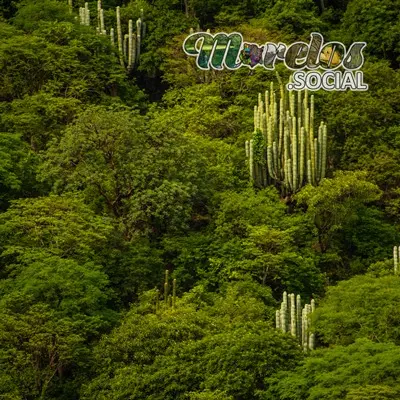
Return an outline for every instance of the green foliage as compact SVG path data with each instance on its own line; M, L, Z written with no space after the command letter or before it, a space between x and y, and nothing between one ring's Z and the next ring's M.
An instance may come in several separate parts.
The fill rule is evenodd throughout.
M334 142L332 150L338 166L344 169L352 169L356 168L367 169L376 169L375 156L390 158L390 150L397 149L396 132L395 127L399 121L398 107L400 93L398 89L399 85L399 72L390 68L387 62L382 60L373 63L367 58L365 64L362 69L365 74L365 80L369 85L369 90L363 93L350 91L344 92L324 93L315 100L322 100L320 104L323 118L328 120L330 136ZM395 173L395 169L389 169L391 176ZM385 178L393 179L389 175ZM383 179L378 182L385 183Z
M166 93L164 99L168 107L173 107L174 116L179 115L181 120L180 123L183 123L186 130L197 135L219 138L236 137L241 131L250 129L244 123L241 117L244 110L236 104L232 104L230 99L221 92L223 90L218 83L214 82L207 85L195 85L183 90L178 91L174 90Z
M47 93L40 92L31 96L26 96L22 99L17 99L10 103L3 103L2 125L7 132L15 132L21 135L26 142L30 144L31 148L36 151L44 149L52 137L58 137L66 124L71 123L81 104L79 100L71 98L54 97Z
M71 14L67 0L0 0L0 118L0 398L10 400L168 399L216 400L399 399L398 277L393 276L392 247L399 244L400 176L399 118L400 114L398 12L395 1L325 0L221 0L102 0L107 31L116 26L115 7L120 5L123 30L143 12L146 26L139 67L127 74L109 37L95 33L97 1L89 1L92 26L81 26L75 17L84 0L74 1ZM315 98L315 120L327 122L329 139L327 158L328 175L340 168L330 179L322 179L320 188L305 186L295 197L280 197L273 186L258 190L249 187L243 144L253 130L254 99L277 79L274 71L242 68L236 71L200 71L182 50L182 42L191 29L242 33L246 41L254 43L308 41L311 31L321 31L327 41L367 40L363 70L369 92L320 92ZM273 328L278 299L284 290L317 299L316 344L333 346L305 355L294 338ZM166 268L177 281L178 297L176 307L156 306ZM268 149L258 131L255 138L255 157L259 162ZM283 82L288 79L289 72L279 60L276 67Z
M234 284L226 288L225 295L217 296L205 293L201 288L194 289L177 302L177 309L166 309L157 314L147 312L152 303L141 303L140 308L133 308L125 318L123 324L101 343L96 351L98 362L98 376L84 390L82 399L97 397L111 396L116 399L129 398L180 399L187 398L185 393L203 390L227 395L251 398L256 388L262 386L264 377L269 376L279 369L292 367L303 354L292 339L272 330L269 324L264 321L265 313L273 312L262 303L259 293L254 295L249 289L251 285ZM285 353L285 361L280 357Z
M254 151L253 149L254 155L254 161L263 165L265 165L264 153L266 150L266 146L265 139L263 134L260 130L256 130L253 135L253 143Z
M191 216L194 196L202 196L201 168L205 160L192 145L192 140L168 126L168 119L162 119L157 125L153 120L147 123L143 117L128 111L108 111L103 108L91 108L80 115L75 124L70 126L60 141L54 141L47 154L47 161L44 165L42 179L53 179L55 183L54 187L56 191L79 189L84 190L87 200L103 208L123 223L125 236L129 238L142 233L154 234L183 229L188 225ZM175 160L179 159L179 167Z
M234 279L239 279L244 275L250 274L257 282L270 286L280 294L284 289L309 295L313 292L321 290L322 276L315 266L307 251L301 249L304 242L297 242L297 234L307 235L307 230L304 219L297 215L286 215L286 207L272 187L258 192L249 189L240 193L228 192L222 193L218 198L220 204L217 208L214 218L215 227L214 240L210 257L210 268L213 274L219 274L219 280Z
M296 370L287 374L283 373L267 381L271 388L264 397L260 395L260 399L293 400L311 400L324 399L329 400L348 399L386 399L397 398L400 393L400 383L398 379L398 366L400 359L400 348L390 343L374 343L366 339L360 339L348 347L339 346L329 349L318 350L310 354Z
M33 33L27 35L20 32L2 40L0 44L1 67L2 71L0 97L1 101L10 101L14 99L21 99L25 96L41 91L57 96L78 98L87 101L98 101L107 95L115 96L118 92L124 97L124 91L130 90L132 96L137 96L137 90L132 90L132 85L125 82L125 72L121 67L108 39L104 37L97 35L92 31L69 22L43 22Z
M400 25L397 10L398 4L396 0L387 0L383 1L371 0L364 1L352 0L349 3L343 18L342 32L346 42L363 41L368 42L367 52L380 58L383 57L391 60L397 68L400 64L400 49L399 45L400 33Z
M310 0L297 0L288 2L283 0L275 0L272 8L267 10L266 11L263 19L268 26L278 30L285 36L286 40L290 40L303 35L307 37L309 33L315 31L320 32L323 26L321 21L318 17L318 8L314 1Z
M109 222L95 215L78 198L50 196L45 198L20 200L14 201L9 209L1 215L1 235L2 241L1 268L0 299L0 316L3 323L0 328L1 370L10 377L11 386L24 398L43 397L49 390L55 396L69 386L68 392L71 397L77 385L71 381L80 368L86 369L90 363L90 342L115 323L116 315L106 304L110 296L108 288L108 278L96 262L96 251L103 244L111 230Z
M8 257L15 256L29 259L31 254L44 252L62 257L69 257L85 261L94 259L96 253L106 241L107 237L111 231L112 227L109 220L95 215L81 200L78 196L70 195L66 196L52 196L34 199L15 200L7 211L0 215L1 221L0 235L2 239L1 243L3 250L2 257Z
M67 388L70 380L80 368L88 368L90 357L89 342L108 326L115 317L105 307L106 295L102 293L107 282L106 276L92 265L79 266L76 262L53 257L47 258L43 257L38 261L27 265L22 273L1 292L0 313L2 324L0 330L0 361L2 374L8 375L14 387L18 387L18 393L25 398L44 396L47 390L62 392L62 383Z
M23 142L18 134L0 133L0 208L4 210L8 205L10 200L28 195L35 194L37 187L35 176L35 172L38 162L37 157L30 151L28 146Z
M398 165L399 155L398 140L399 110L398 105L400 100L399 81L399 72L390 68L386 61L382 61L371 63L367 57L363 70L370 89L362 94L356 92L328 93L318 96L319 100L323 100L318 107L322 108L322 116L328 120L330 136L333 142L331 148L332 162L338 167L344 169L360 169L368 171L369 179L378 185L384 192L382 200L388 214L393 217L398 216L399 204L399 196L397 188L399 184L399 172Z
M197 392L193 392L189 393L190 397L190 400L231 400L234 398L225 394L227 393L225 392L221 392L220 390L214 391L213 392L206 390L208 391Z
M173 0L173 6L168 6L167 2L162 0L155 2L155 6L145 7L146 27L146 35L144 38L144 50L141 54L139 71L145 71L151 78L155 78L159 73L159 69L163 61L164 57L162 49L172 36L181 34L183 32L188 32L190 27L195 26L195 20L186 18L179 10L181 3Z
M1 298L0 305L0 314L3 322L0 329L0 361L2 373L8 375L10 380L23 398L34 398L30 396L44 396L46 392L61 393L63 385L66 389L80 368L86 369L90 363L90 354L89 343L114 322L117 315L106 307L107 293L106 289L107 278L100 268L92 263L79 264L75 261L48 255L43 251L42 254L26 258L21 265L22 270L15 279L7 279L0 287ZM76 387L74 383L68 390L71 396Z
M257 192L250 188L240 192L232 190L220 193L215 200L211 217L212 223L208 228L184 238L168 237L163 242L166 255L176 268L176 274L179 284L188 289L198 279L209 287L217 287L223 282L233 279L243 279L250 275L257 282L272 287L279 297L283 290L295 291L309 296L313 293L322 291L323 276L316 267L311 253L308 249L310 228L301 214L286 215L286 207L274 189L270 188Z
M74 18L69 12L67 2L62 2L54 0L26 0L18 3L18 10L13 20L15 26L27 32L32 32L44 21L54 22L54 21L58 22L65 21L73 22Z
M355 172L344 172L338 171L332 179L324 179L318 187L307 186L295 197L299 205L306 205L306 215L314 225L316 242L314 246L321 254L320 265L334 279L365 271L369 263L377 261L387 254L388 249L381 245L390 246L396 236L396 232L389 224L382 221L382 213L367 205L380 199L382 193L378 187L366 179L366 174L359 171ZM357 263L352 266L348 260L356 261L355 257L359 257ZM380 241L376 241L376 236L380 237Z
M399 324L400 316L397 305L400 297L399 278L393 275L377 278L366 275L364 276L357 276L347 281L340 282L337 286L329 288L326 296L321 302L315 313L315 326L318 334L323 342L330 344L340 344L347 345L359 338L367 338L378 342L391 341L398 343L400 339Z
M379 400L392 399L396 399L400 393L398 388L394 388L389 386L383 385L366 385L365 387L361 387L354 389L349 390L346 397L347 400Z
M109 278L110 285L114 291L111 293L113 305L117 310L128 307L130 303L137 298L138 294L153 287L157 283L162 281L162 277L165 267L165 263L161 251L151 244L149 240L145 238L137 238L128 242L121 232L115 230L109 236L106 244L99 252L99 257L104 266L104 270Z

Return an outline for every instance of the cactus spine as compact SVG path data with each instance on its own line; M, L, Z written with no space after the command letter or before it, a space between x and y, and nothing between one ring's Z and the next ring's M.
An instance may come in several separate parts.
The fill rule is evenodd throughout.
M276 329L278 329L285 333L286 332L290 333L293 337L296 337L300 345L303 347L304 351L313 350L315 347L315 335L310 332L310 316L315 310L315 302L313 298L309 304L307 304L302 308L301 298L300 295L295 296L293 293L289 294L285 291L283 295L282 301L280 309L276 310L276 315L275 319Z
M254 144L253 153L263 155L255 159L250 157L251 151L246 151L249 167L251 182L260 187L264 187L268 184L274 183L280 187L283 195L295 193L303 186L308 183L316 185L325 177L326 171L327 128L324 122L320 123L316 137L314 137L314 95L308 96L308 92L288 92L281 82L279 94L275 93L273 82L271 82L269 91L267 90L264 97L259 93L258 104L254 109L254 131L252 138ZM250 140L246 142L246 149L251 149ZM255 141L261 134L262 140Z

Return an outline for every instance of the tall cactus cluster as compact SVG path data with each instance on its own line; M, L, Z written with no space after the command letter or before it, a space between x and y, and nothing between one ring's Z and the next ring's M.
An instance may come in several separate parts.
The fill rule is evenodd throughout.
M79 20L81 25L91 26L90 25L90 12L89 7L87 2L86 2L84 7L80 7L79 10ZM70 2L70 11L72 7L72 2Z
M312 298L310 304L306 304L302 309L302 304L300 295L295 296L293 293L289 294L285 291L283 294L283 300L280 309L276 311L276 328L282 330L282 332L290 332L292 336L296 337L305 351L312 350L315 348L315 335L310 332L310 315L315 309L315 302Z
M264 96L260 93L258 99L258 106L254 106L254 132L250 141L246 141L246 151L251 181L260 188L272 183L279 185L285 195L296 192L303 186L308 183L316 185L325 177L327 158L326 154L327 144L327 126L322 120L316 130L314 114L314 95L309 96L307 91L295 93L286 89L281 82L279 95L275 92L273 82L270 83L270 90L266 91Z
M165 272L164 291L162 297L160 292L157 288L155 302L155 310L157 314L160 311L163 303L166 308L176 308L176 279L172 279L172 291L169 277L169 270L166 270Z
M143 9L141 9L141 16L136 22L136 28L134 33L134 24L132 19L129 19L128 24L128 33L124 34L123 33L121 22L120 6L116 7L116 16L117 32L116 32L119 55L121 65L129 72L137 65L139 60L142 41L146 31L146 24L144 21L144 16ZM104 35L108 35L104 20L104 9L103 11L101 0L97 0L97 25L96 29L98 34ZM90 26L91 20L89 5L90 4L86 2L84 6L79 8L79 20L81 25ZM115 46L115 31L113 27L109 31L110 40L112 45ZM71 12L72 10L72 0L68 0Z
M400 246L394 246L393 251L394 269L394 273L395 275L399 275L399 270L398 265L400 258Z

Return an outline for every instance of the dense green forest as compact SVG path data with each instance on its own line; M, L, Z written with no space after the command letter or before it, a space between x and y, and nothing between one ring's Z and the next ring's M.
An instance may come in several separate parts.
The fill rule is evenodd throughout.
M7 400L308 400L400 399L400 278L397 272L400 225L400 0L105 0L86 3L82 0L0 0L0 398ZM310 32L321 32L326 40L339 40L347 46L356 41L367 41L362 69L369 91L321 91L291 95L299 103L299 128L304 107L316 127L307 149L310 170L297 166L305 157L301 151L282 167L280 176L265 176L266 169L279 168L281 157L271 157L262 122L265 90L274 116L288 112L288 103L279 104L280 82L288 82L290 71L278 62L274 72L261 68L202 72L181 47L191 31L241 32L245 40L252 43L309 41ZM288 135L291 145L303 150L299 135ZM290 142L281 143L278 150L285 152ZM288 177L289 166L301 174Z

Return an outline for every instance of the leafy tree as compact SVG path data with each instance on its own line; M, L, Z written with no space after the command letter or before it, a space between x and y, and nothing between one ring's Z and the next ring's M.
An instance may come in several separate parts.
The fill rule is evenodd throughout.
M168 1L159 0L149 2L145 1L135 2L130 2L125 9L122 9L122 19L125 15L126 24L130 18L138 18L140 15L140 9L144 10L146 26L146 34L143 40L143 49L140 56L140 64L138 70L146 76L146 80L141 80L140 84L145 86L150 92L154 93L157 99L160 98L160 66L163 62L164 57L163 50L167 43L175 36L189 31L190 27L197 26L197 21L193 18L187 18L182 12L183 2L174 0Z
M322 93L315 97L318 104L317 109L321 109L322 118L328 120L330 141L332 141L330 152L334 165L342 169L365 169L372 170L375 166L375 156L389 156L391 150L397 149L396 132L395 128L399 121L398 108L400 92L398 88L399 72L390 68L386 61L372 62L367 58L362 70L365 76L365 80L369 85L369 90L365 92L354 92L350 91L329 93ZM384 180L376 181L382 184L384 189ZM391 173L396 173L392 168Z
M336 286L328 288L326 296L321 302L315 312L315 327L322 342L330 344L341 344L346 345L352 343L359 338L367 338L378 342L392 341L398 344L400 339L400 333L398 328L400 315L397 309L400 294L398 277L391 275L378 278L367 275L354 277L347 281L342 281Z
M305 220L299 215L287 215L284 203L280 201L276 189L268 188L259 192L249 189L241 193L225 192L218 197L220 203L213 218L215 225L214 241L211 247L210 262L210 269L219 275L219 280L237 278L243 275L250 274L260 283L269 285L280 294L282 290L288 290L310 294L321 289L322 277L316 268L309 252L301 248L307 244L308 228Z
M140 64L130 75L120 66L117 47L104 35L76 22L79 0L70 14L66 0L0 0L0 69L0 322L0 397L8 400L135 399L243 400L248 399L399 399L397 280L392 271L391 249L398 241L398 218L400 214L399 81L398 25L395 0L353 0L205 0L102 0L107 29L116 25L115 6L120 6L124 34L129 21L140 17L142 8L148 31L142 39ZM307 186L289 203L281 200L272 186L260 191L249 187L243 145L253 128L253 110L257 95L277 80L275 71L242 68L237 71L200 71L182 49L182 43L190 28L242 33L246 41L254 43L308 41L311 30L325 32L325 40L366 41L364 73L369 92L322 92L315 97L317 118L327 122L329 133L329 170L342 169L316 188ZM277 299L284 289L307 297L325 292L319 301L313 322L318 344L330 346L305 355L292 336L273 329ZM161 289L166 267L177 280L178 300L169 308L155 287ZM279 61L276 67L283 82L290 72ZM89 2L93 23L96 15L96 1ZM333 287L328 284L365 272Z
M154 300L154 292L149 293L147 303L144 298L139 306L131 310L120 327L101 343L96 352L98 359L98 376L83 390L83 398L111 396L116 399L127 397L136 398L150 397L156 399L184 399L188 392L215 392L219 390L229 396L250 398L265 376L270 375L279 369L292 367L301 356L301 351L290 336L275 332L264 319L270 312L261 299L272 300L267 290L253 292L249 289L257 287L252 283L236 283L226 287L225 294L216 296L205 292L199 287L194 289L179 300L175 309L163 309L154 315L154 305L149 300ZM285 364L283 364L280 354L285 354Z
M29 195L33 195L37 193L39 188L35 175L38 163L37 157L30 151L28 146L23 142L18 134L0 133L0 208L3 210L7 208L11 200Z
M400 37L400 24L398 20L398 2L395 0L387 0L383 1L371 0L366 1L352 0L349 3L343 17L342 32L346 42L363 41L368 43L367 50L370 54L388 59L392 61L393 66L398 67L400 61L399 57L400 53L399 41Z
M125 72L120 65L109 40L101 35L96 35L92 28L82 27L72 22L42 22L33 33L27 35L19 31L1 41L0 45L1 65L2 70L1 81L0 100L7 101L18 99L43 91L57 97L72 97L87 101L99 101L107 95L114 96L119 93L123 96L127 93L134 98L138 99L137 92L131 84L127 84Z
M102 263L104 272L107 274L112 289L110 303L112 302L113 308L118 310L128 308L132 302L138 300L138 295L144 291L148 290L159 284L162 280L165 269L166 261L162 256L162 251L155 246L146 238L136 238L128 242L121 232L116 228L108 238L108 240L99 252L98 256Z
M17 99L10 103L2 103L3 112L1 124L6 132L15 132L21 135L34 151L43 150L51 138L60 136L60 133L68 123L72 122L75 115L79 110L81 103L78 99L70 98L54 97L47 93L40 92L31 96L25 96L22 100Z
M65 258L73 258L84 261L96 259L96 253L106 241L107 237L112 230L110 222L106 219L95 215L77 196L71 195L67 196L52 196L34 199L22 199L14 201L9 209L4 213L0 215L1 221L0 235L2 239L3 258L7 259L8 263L12 260L31 258L37 252L51 254Z
M391 343L375 343L365 339L360 339L348 347L340 346L329 349L323 349L312 352L309 357L305 358L301 365L292 372L279 374L273 378L266 381L270 388L264 396L260 396L261 399L293 400L342 399L350 400L373 399L393 399L398 397L400 393L400 385L397 372L400 355L400 348Z
M107 274L112 290L109 294L109 300L117 310L124 305L128 305L142 291L151 288L160 281L164 267L160 251L151 246L147 239L138 239L130 243L126 242L118 228L108 218L96 216L90 208L82 202L79 195L70 194L63 196L52 196L41 198L14 201L9 209L0 216L1 223L0 234L1 241L0 276L5 277L16 276L24 270L26 264L33 262L38 263L43 258L54 256L76 260L81 263L94 262L102 267L102 271Z
M234 398L231 396L227 396L226 392L222 392L219 390L213 392L206 390L207 391L197 392L193 392L189 393L190 399L191 400L231 400Z
M289 2L282 0L275 0L272 9L267 9L263 18L266 23L272 28L279 30L288 39L296 39L300 35L308 36L311 31L321 31L322 23L318 16L318 8L315 2L311 0L297 0Z
M329 152L331 156L331 163L337 168L354 170L359 169L368 171L368 179L375 183L384 191L381 202L385 209L386 213L395 219L399 209L399 196L397 189L399 182L398 159L399 155L398 142L399 108L400 91L398 90L399 75L398 71L391 69L386 61L382 61L371 63L368 58L363 68L365 80L369 85L369 90L365 92L340 92L322 94L315 98L319 103L317 109L322 109L322 118L329 120L329 134L332 144Z
M201 201L207 194L209 186L203 178L206 173L212 183L219 176L214 176L216 169L208 170L206 154L201 154L191 138L176 131L168 118L155 114L153 120L147 123L140 115L126 111L107 111L103 108L91 108L82 114L75 124L69 127L59 142L55 141L47 154L42 175L43 179L53 178L55 182L55 190L83 189L86 193L88 200L104 208L124 224L126 237L131 238L135 235L142 233L157 235L166 231L176 231L185 228L190 220L196 195Z
M324 179L318 187L306 186L296 197L298 204L306 206L306 214L315 227L315 235L317 242L313 245L321 255L319 265L334 279L365 271L369 263L377 261L386 256L396 236L396 232L388 223L382 222L382 213L378 210L367 206L379 199L382 193L377 186L366 179L366 174L359 171L355 172L344 172L338 171L332 179ZM381 238L379 242L375 241L377 236ZM349 262L352 257L354 265Z
M187 342L179 346L175 346L167 356L159 357L152 366L145 367L142 372L135 366L118 371L114 380L121 383L110 392L118 399L129 393L133 399L139 399L143 394L154 399L184 399L186 392L203 388L211 391L222 390L234 398L254 398L255 391L264 387L263 379L280 369L293 367L300 356L300 350L291 338L270 330L263 324L248 324L241 328L232 328L229 332L212 335L195 342Z
M44 21L54 22L55 21L59 22L64 21L74 22L74 17L69 12L69 8L66 2L61 2L54 0L41 0L40 2L35 0L26 0L20 2L18 5L18 10L13 20L14 25L23 30L29 32L33 31Z
M91 263L80 265L75 261L42 254L39 259L26 262L23 270L17 278L4 281L1 286L0 314L2 322L0 329L0 356L1 374L7 376L11 386L23 399L48 398L47 392L60 395L66 388L72 398L76 384L71 384L71 380L78 376L80 368L86 369L90 362L90 342L115 321L115 314L106 308L107 296L105 290L107 283L107 278L98 267Z
M116 313L107 307L107 303L112 296L108 287L108 279L99 263L98 253L112 229L108 221L95 215L78 197L70 195L62 197L52 196L45 198L18 200L13 202L9 209L1 215L1 235L2 241L0 295L0 317L3 323L0 328L0 361L2 373L9 377L7 381L8 395L14 392L26 399L62 397L61 393L65 391L65 398L72 398L76 390L80 368L87 368L90 363L90 343L116 322Z

